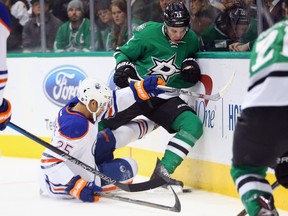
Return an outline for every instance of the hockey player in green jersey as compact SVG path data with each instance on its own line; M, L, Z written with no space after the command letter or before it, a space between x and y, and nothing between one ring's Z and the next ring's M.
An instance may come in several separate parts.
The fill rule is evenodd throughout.
M156 75L164 81L165 85L177 88L186 88L194 86L200 80L200 69L197 63L193 58L194 54L198 51L198 39L195 33L189 29L190 14L182 1L168 4L164 13L164 23L148 22L138 27L134 33L133 37L125 44L117 49L114 55L117 63L114 76L114 82L121 88L129 85L128 79L142 79L147 76ZM203 125L193 109L176 94L172 93L164 93L163 96L151 99L149 102L135 103L125 111L119 113L112 118L104 121L105 125L113 129L128 122L133 118L139 115L144 115L164 128L170 133L176 133L167 145L164 156L161 161L158 161L151 178L156 178L168 176L170 185L178 185L181 190L183 187L183 182L171 178L170 176L181 163L203 133Z
M286 15L286 19L277 23L269 29L260 34L255 43L252 50L250 59L250 77L248 91L242 105L242 111L237 120L233 141L233 156L232 161L231 174L237 188L238 192L247 212L251 216L277 216L278 214L275 207L272 189L268 181L265 179L268 167L275 168L277 159L284 153L288 151L288 125L287 121L288 117L288 45L287 41L288 35L288 0L284 0L284 10ZM287 173L278 173L276 167L276 176L287 179L280 179L277 181L285 183L284 187L288 187L287 168L281 170Z

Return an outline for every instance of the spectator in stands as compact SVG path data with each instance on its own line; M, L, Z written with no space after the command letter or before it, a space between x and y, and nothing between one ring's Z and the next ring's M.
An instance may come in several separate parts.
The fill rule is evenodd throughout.
M40 13L41 15L40 6L40 0L33 0L31 1L32 7L32 16L26 24L24 25L22 37L23 41L23 53L37 52L41 51L41 26ZM53 49L53 44L55 39L56 33L58 29L62 23L60 20L50 13L49 12L50 5L49 0L45 0L45 21L46 51L51 52Z
M210 25L214 23L217 16L220 12L216 7L211 6L209 0L190 0L190 15L191 19L190 24L192 30L199 36L201 35L202 31L208 27Z
M76 52L80 51L89 52L90 50L90 21L89 19L83 17L83 5L81 1L77 0L72 0L67 7L67 12L69 20L60 26L58 31L56 37L54 44L54 52Z
M111 28L113 20L111 9L110 11L111 0L99 0L98 3L98 9L97 13L99 17L98 28L100 32L101 36L101 43L100 49L105 50L103 51L108 51L109 49L108 35L111 34Z
M257 36L257 24L254 22L250 24L250 20L247 15L247 11L242 8L236 8L236 9L225 11L219 14L214 24L211 25L204 30L201 35L200 42L200 49L203 51L229 51L229 45L243 40L242 43L246 43L250 41L254 41ZM245 40L242 39L245 38Z
M172 2L179 2L182 0L159 0L159 2L162 13L162 15L165 10L168 4Z
M82 2L83 6L83 17L89 19L90 19L90 11L89 6L90 8L89 1L90 0L79 0Z
M110 50L115 50L117 46L121 46L129 40L128 35L127 14L127 4L126 0L112 0L111 7L110 7L112 14L113 21L111 29L111 34L109 34L109 38L108 39L109 43L108 48ZM133 18L132 21L132 30L137 29L135 28L144 22Z
M29 19L29 15L28 11L29 7L28 3L24 0L2 0L3 3L6 7L8 9L11 20L11 31L7 41L7 51L10 52L22 52L22 35L23 27L25 24Z
M131 6L132 16L137 19L141 20L144 22L150 21L152 17L152 13L153 7L154 6L153 1L149 0L133 0L135 1L131 1Z
M240 40L240 41L229 45L229 50L231 51L238 52L242 52L251 51L254 43L256 39L258 34L258 30L257 25L258 25L257 18L257 13L255 0L243 0L242 2L242 6L244 6L247 11L247 15L250 20L250 23L248 28L246 32Z
M211 5L215 7L221 11L223 12L227 10L230 10L236 7L238 6L236 5L240 6L237 4L239 4L241 0L210 0Z
M248 16L251 19L257 19L257 11L256 0L242 0L242 6L247 10Z
M163 17L163 13L165 10L165 9L169 3L174 2L179 2L182 0L157 0L156 4L153 11L152 19L151 21L159 22L163 22L164 21Z
M249 28L243 38L238 42L229 45L229 49L230 51L239 52L243 52L252 50L252 47L255 41L257 34L258 34L257 29L257 15L256 0L242 0L241 2L241 6L244 6L247 11L249 19L250 18L251 19ZM282 6L283 0L275 0L277 1L269 0L265 0L264 3L264 7L265 5L267 11L270 16L272 23L272 24L281 20L285 17L282 11ZM263 31L270 27L266 18L262 15L263 19ZM251 38L255 38L252 41Z
M273 24L280 21L284 19L284 15L282 7L283 1L284 0L264 0L264 5L266 8L266 9L270 16L272 21L273 21ZM265 30L269 28L270 27L269 24L266 19L263 19L263 30Z
M71 1L69 0L54 0L53 3L52 7L50 8L52 8L52 12L54 16L55 16L63 22L63 23L68 21L69 19L67 13L67 9L68 3Z

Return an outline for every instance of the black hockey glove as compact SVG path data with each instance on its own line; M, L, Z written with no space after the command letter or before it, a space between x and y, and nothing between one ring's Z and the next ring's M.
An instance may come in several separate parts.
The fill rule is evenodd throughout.
M138 78L136 74L136 69L134 64L128 61L123 61L116 65L114 77L114 82L118 87L123 88L129 86L129 83L128 78L137 79L138 81Z
M193 84L195 84L200 80L201 74L200 68L196 60L192 58L187 58L182 62L181 71L181 78L185 81L189 82Z
M283 186L283 187L288 188L288 152L287 152L279 158L277 158L277 165L275 169L275 173L277 181Z

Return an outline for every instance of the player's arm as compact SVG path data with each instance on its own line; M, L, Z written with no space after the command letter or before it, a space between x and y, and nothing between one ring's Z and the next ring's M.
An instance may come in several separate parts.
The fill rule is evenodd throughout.
M98 186L93 182L90 182L83 178L78 174L73 172L66 163L65 159L61 159L59 156L48 150L43 153L41 160L41 169L44 176L46 177L45 182L49 186L49 190L53 193L60 195L65 195L65 196L69 195L74 197L84 202L94 202L99 200L99 196L95 195L96 192L101 192L102 188ZM68 142L64 142L62 144L64 145ZM78 169L82 169L81 167Z
M8 77L8 72L6 60L7 50L7 39L10 33L11 27L11 21L8 10L6 8L4 4L0 2L0 55L0 130L4 130L9 122L10 121L12 112L11 111L11 104L7 99L3 98L4 91Z
M144 50L144 46L142 43L142 41L137 34L136 32L135 35L125 44L121 47L116 50L114 56L116 60L116 64L114 77L114 81L117 86L121 88L123 88L129 86L129 82L128 80L129 78L137 80L139 80L134 62L140 57L142 52L146 52Z
M93 182L89 182L83 178L79 175L75 176L70 180L66 189L64 190L68 193L74 197L84 202L95 202L99 201L100 197L101 196L97 196L97 192L98 193L102 191L102 188L98 186Z
M102 191L102 188L97 186L94 182L89 182L83 178L79 175L74 174L64 161L50 153L49 151L44 151L41 161L41 169L43 173L46 177L45 182L49 186L49 190L53 193L60 195L70 195L84 202L94 202L99 200L99 196L95 196L94 193Z
M193 58L187 58L182 62L180 76L181 74L181 79L185 81L193 84L194 86L200 79L201 75L201 71L197 61Z
M58 30L56 34L56 36L54 42L53 48L55 52L64 52L67 47L65 31L65 23L61 25Z
M155 76L149 76L144 79L140 81L132 82L130 82L129 87L124 88L116 90L113 91L113 95L111 103L109 105L109 110L104 114L103 118L109 117L117 112L118 112L122 111L126 109L136 102L142 102L148 100L152 97L155 97L162 93L164 93L164 91L157 89L158 84L159 85L164 85L164 82L159 78Z
M11 108L11 104L7 99L3 98L2 103L2 105L0 107L0 129L1 131L5 129L11 118L12 112ZM1 82L1 78L0 80Z

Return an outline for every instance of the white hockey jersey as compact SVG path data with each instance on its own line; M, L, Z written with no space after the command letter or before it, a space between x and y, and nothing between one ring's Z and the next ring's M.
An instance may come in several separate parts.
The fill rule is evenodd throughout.
M10 34L11 28L11 22L8 11L4 4L0 2L0 50L0 106L2 103L4 91L8 77L8 73L6 60L7 54L7 39Z
M94 151L97 139L98 127L98 123L103 118L113 115L115 112L123 110L127 108L135 102L132 90L128 87L120 90L113 91L113 96L110 104L108 104L106 111L102 115L101 119L98 117L97 121L93 122L85 117L82 113L70 110L78 102L77 98L72 99L68 104L59 111L55 124L54 133L51 142L51 144L59 149L98 170L94 158ZM83 178L89 181L95 181L96 185L100 185L100 178L96 178L94 174L65 159L48 149L46 149L43 154L41 160L40 186L42 191L50 196L57 198L72 198L65 191L67 184L73 176L79 175Z

